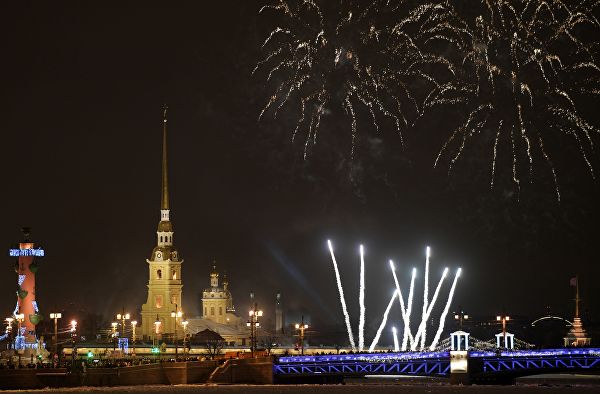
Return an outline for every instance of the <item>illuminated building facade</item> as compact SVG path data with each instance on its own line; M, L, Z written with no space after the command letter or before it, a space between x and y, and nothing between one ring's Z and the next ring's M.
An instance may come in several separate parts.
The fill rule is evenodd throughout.
M141 318L142 316L141 331L143 337L152 338L155 332L155 321L159 320L162 324L158 325L160 334L176 334L180 337L184 334L181 329L176 330L176 318L171 317L172 312L182 311L182 286L181 270L183 261L180 257L173 243L173 226L170 220L167 161L167 120L165 107L163 119L162 175L162 183L160 220L157 230L157 244L154 248L149 259L147 259L149 274L147 302L142 305ZM182 323L177 320L177 324Z

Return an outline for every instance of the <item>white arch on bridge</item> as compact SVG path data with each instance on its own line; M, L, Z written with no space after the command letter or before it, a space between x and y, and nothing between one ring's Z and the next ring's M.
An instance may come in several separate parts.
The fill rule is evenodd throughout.
M544 320L560 320L566 322L568 325L573 326L573 323L568 320L558 316L545 316L543 317L538 319L532 322L531 325L532 327L536 325L536 323L537 323Z

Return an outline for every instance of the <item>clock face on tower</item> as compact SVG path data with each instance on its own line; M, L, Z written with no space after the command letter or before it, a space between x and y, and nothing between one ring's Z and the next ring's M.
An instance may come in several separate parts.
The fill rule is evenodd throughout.
M155 255L156 256L156 260L160 261L161 259L162 261L162 253L161 251L157 251Z

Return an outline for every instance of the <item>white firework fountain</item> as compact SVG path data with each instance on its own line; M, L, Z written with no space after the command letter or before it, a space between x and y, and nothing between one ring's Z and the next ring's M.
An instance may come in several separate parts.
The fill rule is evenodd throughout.
M437 331L428 347L426 343L427 337L427 325L437 301L440 291L449 269L445 268L431 299L429 299L429 270L430 248L427 246L425 268L423 302L420 321L415 335L411 330L411 317L413 310L413 297L417 270L413 267L408 295L406 301L403 295L396 272L395 263L390 259L389 264L395 284L395 289L384 312L381 322L375 336L368 349L370 352L374 351L387 324L390 311L397 298L401 311L403 332L401 341L398 336L398 331L394 325L392 329L395 351L433 350L437 347L440 337L443 332L446 318L453 298L458 279L461 274L461 268L457 268L445 306L440 316ZM360 244L360 271L359 306L358 347L355 342L340 275L332 244L328 239L328 245L333 265L343 313L350 345L353 351L365 351L364 329L365 325L365 270L364 247Z

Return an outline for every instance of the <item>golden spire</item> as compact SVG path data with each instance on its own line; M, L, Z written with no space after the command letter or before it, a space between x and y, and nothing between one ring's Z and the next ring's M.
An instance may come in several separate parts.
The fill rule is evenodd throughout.
M162 185L161 206L161 210L169 210L168 180L167 161L167 110L168 108L166 104L163 107L163 140L162 163Z
M575 318L579 318L579 305L580 301L579 292L578 279L578 275L576 275L576 300L575 298L576 303Z

